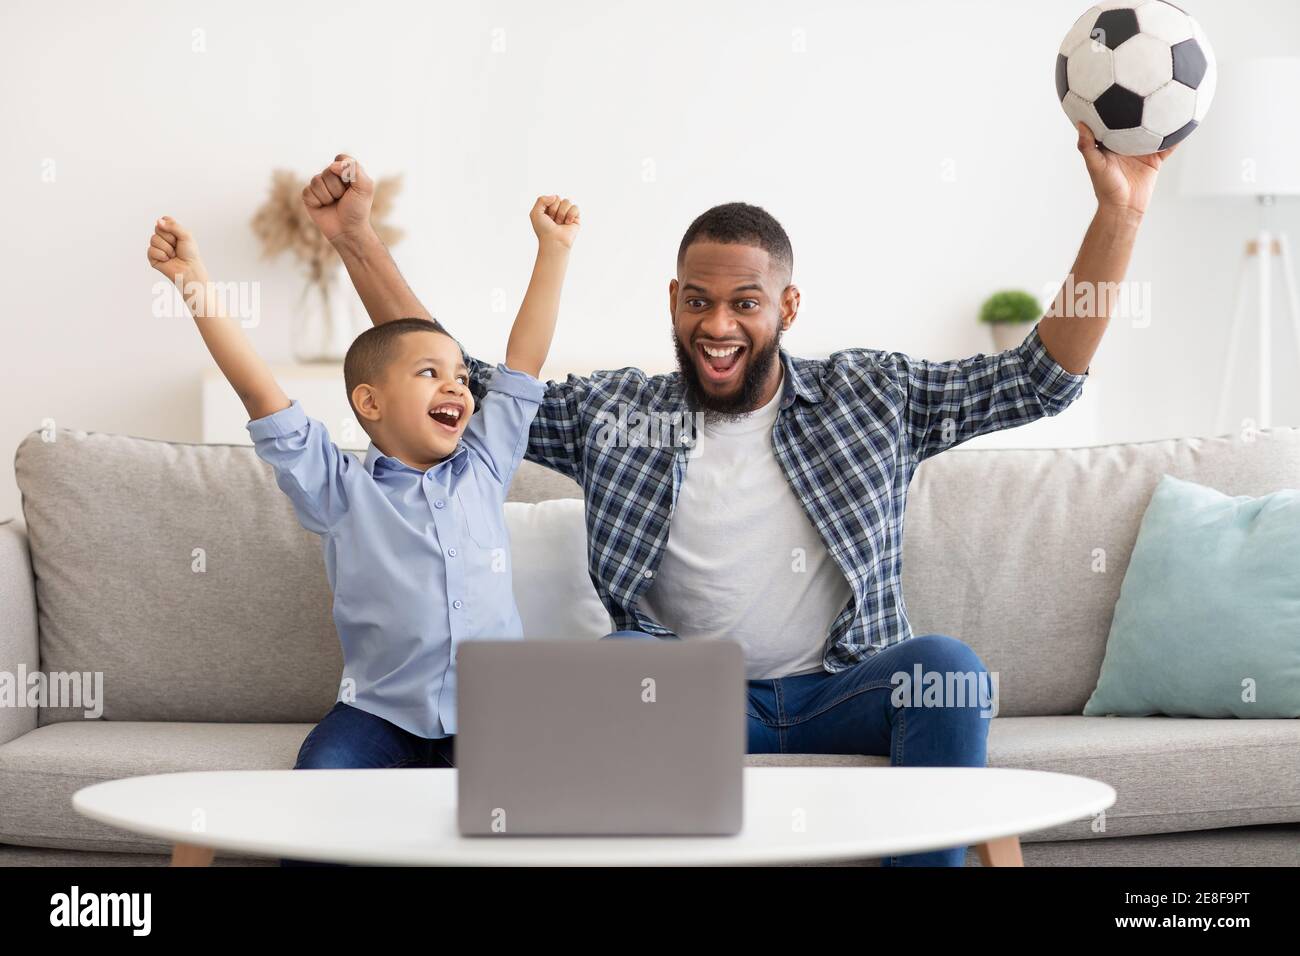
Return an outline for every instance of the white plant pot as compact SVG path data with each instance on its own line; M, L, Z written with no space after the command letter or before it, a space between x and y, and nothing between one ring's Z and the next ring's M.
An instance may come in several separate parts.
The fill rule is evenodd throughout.
M1017 347L1022 343L1036 323L1035 322L1015 323L1000 322L990 324L996 351L1001 352Z
M295 312L292 339L293 353L296 361L303 363L329 362L334 363L341 362L353 340L367 327L366 317L341 265L328 272L322 282L307 281Z

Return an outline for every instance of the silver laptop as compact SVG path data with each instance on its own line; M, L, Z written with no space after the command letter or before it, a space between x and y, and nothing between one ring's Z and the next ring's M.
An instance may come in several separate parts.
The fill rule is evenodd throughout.
M729 835L739 832L743 818L742 771L746 746L744 665L741 645L731 640L696 641L611 639L558 641L472 640L460 645L457 656L459 725L455 745L460 833L467 835Z

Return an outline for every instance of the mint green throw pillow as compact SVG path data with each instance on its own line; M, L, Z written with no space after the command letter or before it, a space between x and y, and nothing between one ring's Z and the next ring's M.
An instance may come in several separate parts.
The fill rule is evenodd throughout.
M1084 708L1083 715L1292 718L1300 716L1300 490L1284 490L1259 498L1227 496L1213 489L1164 474L1144 515L1115 610L1098 684Z

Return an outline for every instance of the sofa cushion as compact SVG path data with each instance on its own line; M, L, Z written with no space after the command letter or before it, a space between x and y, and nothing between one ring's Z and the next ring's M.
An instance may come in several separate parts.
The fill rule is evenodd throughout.
M188 445L60 429L52 443L33 433L20 445L16 459L36 583L42 672L103 672L103 716L109 720L302 722L319 720L336 700L343 659L334 627L320 539L299 526L291 506L251 447ZM82 711L72 708L41 708L40 723L82 719Z
M505 508L514 571L513 588L526 639L597 639L612 631L610 620L585 569L587 556L583 501L573 499L557 499L530 504L507 502Z
M90 720L77 722L63 721L40 728L0 747L0 843L80 849L156 852L162 843L81 816L72 808L71 796L82 787L123 777L200 770L260 770L293 768L300 745L314 725L301 723L193 723Z
M1026 835L1025 842L1085 839L1300 821L1300 720L1213 721L1169 718L1075 717L995 718L990 729L989 765L1077 774L1104 781L1117 790L1119 802L1104 814L1104 829L1095 829L1091 818ZM156 852L163 844L80 817L71 807L71 794L86 785L127 776L196 770L289 769L311 724L239 724L87 721L45 726L0 747L0 844ZM886 757L791 755L757 755L746 758L749 765L889 765Z
M1285 490L1259 498L1226 496L1210 488L1166 476L1159 483L1144 517L1116 607L1098 684L1085 706L1084 715L1144 716L1154 714L1211 718L1300 718L1300 491Z
M1163 473L1211 487L1227 495L1261 496L1286 488L1300 488L1300 428L1276 428L1239 436L1182 439L1057 450L955 449L922 462L911 483L905 521L903 584L913 634L947 634L967 642L998 677L999 716L1079 714L1097 682L1114 609L1143 514ZM1225 640L1244 639L1249 635L1225 635Z

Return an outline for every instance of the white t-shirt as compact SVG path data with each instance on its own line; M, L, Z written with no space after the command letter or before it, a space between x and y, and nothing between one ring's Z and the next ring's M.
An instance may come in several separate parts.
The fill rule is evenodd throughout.
M732 638L744 646L747 679L774 678L821 671L825 642L834 619L851 597L851 588L789 485L770 442L783 391L780 385L771 401L738 421L706 421L697 432L698 445L688 465L671 520L666 549L651 586L639 598L639 608L684 639Z

